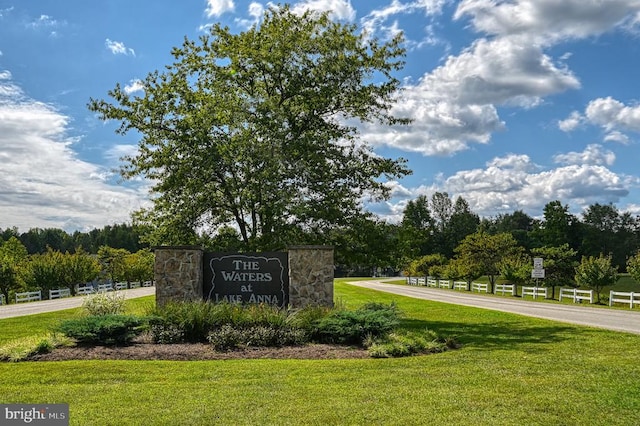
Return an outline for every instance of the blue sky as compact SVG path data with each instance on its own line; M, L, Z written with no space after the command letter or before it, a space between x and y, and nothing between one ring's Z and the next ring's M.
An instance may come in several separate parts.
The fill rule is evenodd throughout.
M407 158L414 174L393 183L393 198L386 203L368 204L368 208L388 220L398 220L407 201L439 191L466 198L474 212L486 217L521 210L539 218L545 204L559 198L576 215L593 203L613 203L621 210L640 215L640 0L449 0L386 1L308 0L291 3L294 11L312 9L331 12L335 19L356 24L382 40L403 30L407 49L406 66L398 75L404 85L393 113L414 119L412 125L404 128L362 127L362 136L380 155ZM136 135L116 136L114 123L104 123L86 108L89 97L107 99L107 92L119 82L133 93L139 90L138 80L171 62L170 49L181 44L185 36L194 40L214 22L222 22L238 33L259 20L268 3L228 0L83 1L0 0L0 228L17 226L22 232L34 227L85 230L128 221L130 212L148 204L146 181L122 181L116 172L121 154L135 152Z

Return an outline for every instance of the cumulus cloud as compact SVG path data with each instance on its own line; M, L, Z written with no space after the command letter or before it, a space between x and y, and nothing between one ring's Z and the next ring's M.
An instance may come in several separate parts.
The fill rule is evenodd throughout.
M143 81L138 79L134 79L129 82L129 84L125 85L124 89L125 93L130 94L137 92L144 91L145 87Z
M583 123L599 126L605 131L604 140L608 142L615 142L626 144L630 143L630 138L624 132L630 131L631 132L640 133L640 105L626 105L622 102L610 97L600 98L590 101L585 110L583 115L578 112L574 112L566 119L559 122L560 129L566 131L571 131Z
M251 2L248 8L248 14L250 17L250 19L236 19L236 23L241 27L248 28L255 24L257 24L263 15L264 13L264 7L262 4L255 2Z
M517 35L526 37L542 44L551 44L568 39L580 39L604 33L615 27L628 26L640 9L640 3L636 0L561 0L518 0L499 2L492 0L463 0L459 4L454 15L455 19L469 18L476 31L499 36Z
M235 9L235 5L233 0L207 0L207 6L205 12L206 16L210 18L213 17L218 17L227 12L231 12Z
M109 172L100 166L80 160L72 148L77 139L69 136L70 118L48 104L29 98L13 81L9 72L3 70L0 74L0 160L4 166L0 170L0 209L4 226L16 226L25 230L34 227L54 227L66 229L89 229L117 222L129 221L129 213L145 204L146 194L139 190L113 185L106 182Z
M127 48L123 42L113 41L108 38L105 41L105 45L107 49L111 51L114 55L126 55L135 56L135 51L131 48Z
M329 12L331 16L335 19L350 21L354 21L356 13L349 0L303 0L294 5L291 9L293 13L302 14L308 10L323 12Z
M572 152L561 154L554 156L554 161L559 164L576 165L588 164L593 165L604 165L611 166L615 162L616 156L612 151L605 151L601 145L593 144L589 144L583 152Z

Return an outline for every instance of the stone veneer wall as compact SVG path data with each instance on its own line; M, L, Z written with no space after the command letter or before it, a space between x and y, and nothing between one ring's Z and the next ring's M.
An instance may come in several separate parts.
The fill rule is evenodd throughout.
M170 301L190 301L203 299L203 249L196 247L187 246L175 247L168 246L154 248L155 257L154 272L154 277L156 288L156 306L161 306Z
M288 249L289 267L289 304L296 308L311 305L333 306L334 252L333 247L323 246L295 246ZM182 301L203 300L203 249L196 247L180 247L165 246L154 248L155 255L154 274L154 279L156 287L156 306L161 306L170 301Z
M289 248L289 304L295 308L313 305L333 306L334 254L333 247L323 246L295 246Z

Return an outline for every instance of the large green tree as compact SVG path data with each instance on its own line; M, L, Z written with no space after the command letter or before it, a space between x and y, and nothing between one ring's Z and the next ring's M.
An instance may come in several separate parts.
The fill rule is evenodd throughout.
M307 13L297 16L286 6L267 9L261 22L244 32L235 35L217 23L197 41L186 39L181 47L173 49L174 62L163 71L150 73L143 82L144 96L129 95L119 84L108 93L114 102L92 99L88 106L104 120L115 120L120 123L119 134L134 130L140 135L137 154L126 157L121 172L125 178L144 176L152 182L153 208L137 215L137 223L152 224L151 243L192 243L200 230L212 231L231 224L237 228L246 249L273 249L292 243L290 235L300 229L316 232L347 221L361 211L363 197L384 198L390 194L384 180L399 178L409 173L404 160L391 160L374 154L366 143L359 138L356 122L374 122L389 125L407 123L389 114L400 83L392 74L404 65L401 34L384 44L359 32L356 26L332 21L327 14Z

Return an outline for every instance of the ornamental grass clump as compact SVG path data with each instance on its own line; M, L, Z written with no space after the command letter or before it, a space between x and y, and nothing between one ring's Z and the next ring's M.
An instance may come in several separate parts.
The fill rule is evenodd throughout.
M125 298L123 293L115 292L110 293L104 292L87 296L83 302L82 307L91 315L95 316L120 314L124 313L125 305Z

